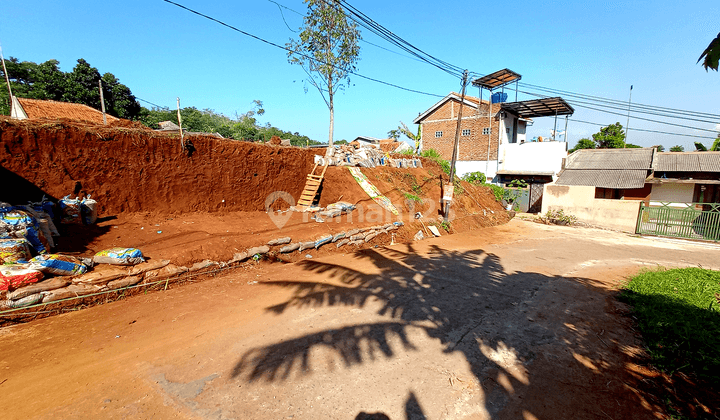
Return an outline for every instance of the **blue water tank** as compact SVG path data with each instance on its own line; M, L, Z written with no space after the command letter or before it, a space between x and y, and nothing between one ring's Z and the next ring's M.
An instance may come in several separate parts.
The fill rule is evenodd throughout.
M508 94L503 92L496 92L498 93L493 93L491 97L491 103L503 103L507 101Z

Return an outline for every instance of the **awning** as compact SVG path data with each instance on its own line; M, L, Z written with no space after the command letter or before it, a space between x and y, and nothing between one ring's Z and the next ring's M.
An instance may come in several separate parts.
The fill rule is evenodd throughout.
M491 90L501 87L513 82L520 80L522 76L506 68L504 69L476 79L472 83L472 85L486 89Z
M522 118L531 118L561 115L572 115L575 110L560 97L546 98L516 102L510 102L502 103L502 109L513 113Z
M656 178L653 176L651 176L646 179L646 183L657 184L716 184L720 184L720 180L691 179L669 178Z

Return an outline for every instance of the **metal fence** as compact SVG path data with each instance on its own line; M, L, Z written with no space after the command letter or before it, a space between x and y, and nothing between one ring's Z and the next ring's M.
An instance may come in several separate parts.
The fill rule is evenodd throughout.
M711 204L705 203L661 203L648 206L642 203L639 211L636 232L640 234L704 240L720 241L720 203Z

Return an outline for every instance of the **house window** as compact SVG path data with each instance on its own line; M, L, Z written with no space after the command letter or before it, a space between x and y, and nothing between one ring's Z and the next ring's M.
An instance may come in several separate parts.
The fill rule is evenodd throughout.
M441 131L436 131L435 134L435 138L441 138L443 136L443 132Z
M462 133L461 131L462 136L470 136L471 132L471 130L469 129L462 129Z
M482 133L484 135L489 135L491 132L491 128L487 127L485 128L483 128Z

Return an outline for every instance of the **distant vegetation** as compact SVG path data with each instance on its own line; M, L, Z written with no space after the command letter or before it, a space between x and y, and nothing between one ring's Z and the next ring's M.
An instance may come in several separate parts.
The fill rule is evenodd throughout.
M102 80L106 112L116 117L138 121L153 129L159 128L158 123L162 121L171 121L177 124L177 110L154 107L150 109L141 106L129 88L123 84L111 73L102 74L83 59L79 59L71 72L62 72L59 68L59 60L49 60L40 64L11 57L5 60L13 95L22 98L51 100L84 104L100 111L99 81ZM262 101L254 100L252 109L233 118L217 113L210 109L200 110L194 107L181 108L183 128L193 131L218 133L227 138L255 141L267 141L273 136L291 140L293 145L321 144L297 132L284 131L269 124L259 125L255 117L264 114ZM10 103L7 89L0 90L0 115L10 115Z

